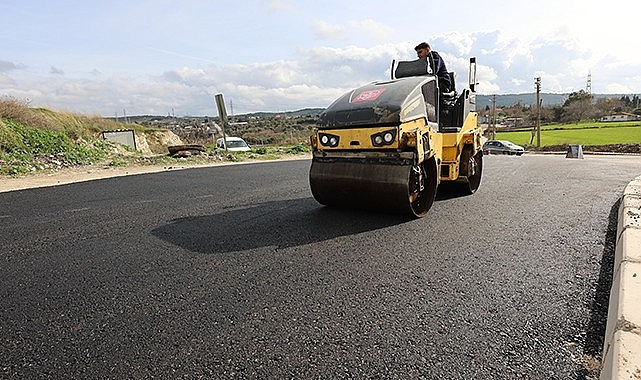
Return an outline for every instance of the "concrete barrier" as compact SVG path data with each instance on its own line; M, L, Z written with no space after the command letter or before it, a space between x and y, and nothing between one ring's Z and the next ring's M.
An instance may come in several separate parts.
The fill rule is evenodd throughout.
M641 379L641 175L625 188L619 211L613 279L609 303L606 331L604 340L602 369L600 375L600 379Z
M582 145L569 145L568 148L566 155L566 158L574 158L583 159L583 152Z

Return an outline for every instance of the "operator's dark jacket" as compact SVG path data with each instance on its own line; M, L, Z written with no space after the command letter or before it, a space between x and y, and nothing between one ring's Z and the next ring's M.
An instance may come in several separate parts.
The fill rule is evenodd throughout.
M443 59L437 52L432 50L429 55L433 61L435 70L438 77L440 92L445 93L452 91L452 85L450 76Z

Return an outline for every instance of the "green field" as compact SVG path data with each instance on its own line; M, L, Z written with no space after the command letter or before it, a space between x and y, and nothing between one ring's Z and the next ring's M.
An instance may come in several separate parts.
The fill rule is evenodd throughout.
M570 144L593 145L630 144L641 144L641 123L637 122L605 123L597 122L587 123L561 124L542 126L541 131L541 146ZM532 135L531 131L515 131L511 132L497 132L496 139L511 141L519 145L531 145L530 140L536 145L536 135L532 141Z

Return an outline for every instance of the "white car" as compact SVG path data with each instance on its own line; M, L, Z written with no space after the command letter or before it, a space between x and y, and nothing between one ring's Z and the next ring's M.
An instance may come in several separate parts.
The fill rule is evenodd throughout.
M217 149L225 150L225 141L226 145L227 151L231 151L244 152L251 151L251 147L240 137L226 137L225 139L221 138L217 139L216 144Z

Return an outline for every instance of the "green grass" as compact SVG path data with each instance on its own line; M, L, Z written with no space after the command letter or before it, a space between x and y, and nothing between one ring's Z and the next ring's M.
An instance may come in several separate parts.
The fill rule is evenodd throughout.
M50 130L27 126L13 120L0 118L0 175L16 175L38 170L42 170L54 166L72 166L92 163L103 159L106 155L107 144L97 140L95 145L79 144L72 140L66 132Z
M545 125L541 127L542 130L565 129L583 129L606 128L613 128L636 127L641 127L641 121L614 122L588 121L583 121L576 123L561 123L557 124Z
M641 143L641 125L637 122L636 126L624 126L616 127L611 125L588 128L584 127L578 128L573 125L569 126L558 125L542 127L541 134L541 146L570 144L593 145L628 144L637 144ZM507 140L511 141L519 145L529 145L532 137L531 131L519 131L517 132L497 132L496 139ZM536 135L532 141L536 145ZM594 125L597 123L592 123L589 125Z

